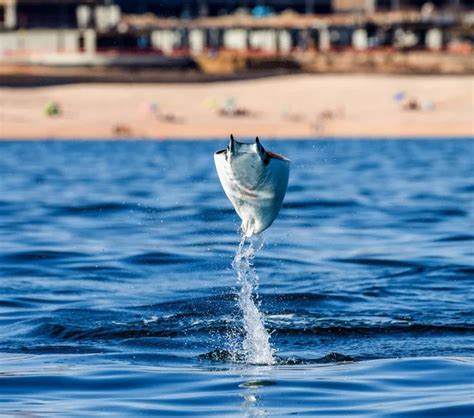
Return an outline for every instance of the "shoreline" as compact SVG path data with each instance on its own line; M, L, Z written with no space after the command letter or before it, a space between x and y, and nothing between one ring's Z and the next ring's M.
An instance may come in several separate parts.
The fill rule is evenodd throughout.
M258 79L211 83L125 84L94 83L28 88L0 88L0 140L56 139L61 140L103 140L126 139L155 140L194 140L227 138L231 132L238 138L251 138L259 135L262 139L363 139L474 138L474 77L469 76L331 75L297 74ZM57 106L58 114L47 116L47 106Z
M209 142L228 141L230 134L217 137L182 137L178 136L174 137L102 137L24 137L10 138L4 137L0 137L0 143L13 142L193 142L200 141ZM294 137L282 137L258 136L263 141L289 142L308 141L320 142L343 141L351 142L352 141L364 141L368 142L375 141L474 141L474 134L472 135L446 136L445 135L421 136L354 136L312 137L308 136ZM252 142L256 138L248 136L238 138L245 142Z

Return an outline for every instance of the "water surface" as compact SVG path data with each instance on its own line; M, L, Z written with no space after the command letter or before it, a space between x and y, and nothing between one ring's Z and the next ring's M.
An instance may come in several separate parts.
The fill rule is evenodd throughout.
M361 141L263 142L272 150L286 154L292 161L289 189L281 215L264 235L266 243L254 260L260 280L258 303L263 314L277 364L269 366L248 365L238 355L244 335L237 297L239 290L231 264L239 242L237 217L223 194L213 166L212 153L226 144L215 142L0 142L0 415L67 416L270 416L473 417L474 293L474 144L473 140Z

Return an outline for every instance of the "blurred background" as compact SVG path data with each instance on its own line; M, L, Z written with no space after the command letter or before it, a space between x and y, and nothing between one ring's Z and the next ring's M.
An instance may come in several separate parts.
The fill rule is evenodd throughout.
M407 418L472 417L474 361L474 244L474 9L470 0L184 0L0 0L0 340L0 416L161 416L244 417L289 416ZM237 251L239 220L222 190L212 161L214 152L225 147L232 132L237 140L259 137L266 148L291 158L291 176L282 212L265 235L267 243L254 260L260 278L256 308L236 300L242 286L230 264ZM262 322L270 335L275 364L255 368L244 338L253 335L254 347L261 347Z
M333 136L472 136L474 11L470 0L438 0L431 2L416 0L189 0L185 1L163 0L0 0L0 136L5 138L52 137L120 137L167 138L219 137L232 131L243 136L300 137ZM79 88L77 83L93 83Z

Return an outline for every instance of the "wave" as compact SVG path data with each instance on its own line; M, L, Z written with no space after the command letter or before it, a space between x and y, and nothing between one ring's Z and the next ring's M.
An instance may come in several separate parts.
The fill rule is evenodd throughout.
M122 261L133 264L140 265L155 265L178 264L189 264L193 263L197 261L195 258L185 257L181 255L170 253L156 251L154 252L147 252L138 254L133 256L129 256L122 259Z
M311 359L306 359L294 357L290 357L274 356L275 365L302 365L319 364L342 363L352 362L357 361L356 358L338 353L332 352L322 357ZM207 361L223 363L245 363L245 358L241 353L237 353L224 349L216 349L209 352L196 356L200 361Z
M330 208L351 208L356 207L361 205L354 200L307 200L305 201L292 201L284 203L283 206L284 209L307 209Z
M474 324L464 324L444 325L416 323L412 324L370 325L370 326L321 326L316 327L306 326L303 328L275 328L271 329L272 335L283 336L301 336L320 335L343 336L370 336L381 335L386 336L394 334L400 334L423 335L432 334L439 335L441 334L446 335L450 334L467 335L474 333Z
M422 272L426 267L414 262L390 259L373 258L355 257L353 258L333 258L329 260L331 261L341 263L355 264L373 266L395 267L402 268L414 268L418 272Z
M70 206L64 206L54 207L53 210L55 215L69 215L92 216L101 215L109 213L113 213L123 211L127 211L137 209L141 209L135 205L122 203L112 202L105 202L103 203L95 203L82 205Z
M224 335L232 333L236 335L241 333L238 322L234 321L230 318L219 316L223 312L214 312L201 305L196 311L203 310L203 315L195 312L172 315L155 315L152 320L137 319L133 321L127 320L127 315L112 312L96 313L86 310L82 311L78 310L64 311L62 316L66 321L56 322L46 318L34 321L40 323L28 331L29 336L75 341L89 340L93 341L114 340L121 340L137 338L180 338L184 336L217 334ZM336 323L331 321L312 323L307 317L303 324L297 321L293 326L289 326L292 321L285 321L284 326L276 326L270 317L266 327L273 337L307 337L312 336L351 337L380 336L387 337L401 334L406 335L426 336L445 335L474 335L474 324L468 323L439 324L423 323L381 323L365 324L355 321L351 324L347 321Z
M434 241L439 242L454 242L469 241L473 241L474 239L474 235L466 234L455 234L457 235L452 235L443 237L436 240Z
M64 260L68 259L87 258L88 256L87 254L79 252L68 251L46 250L36 250L32 251L24 251L8 253L0 256L0 262L12 263L19 262L17 263L42 262Z

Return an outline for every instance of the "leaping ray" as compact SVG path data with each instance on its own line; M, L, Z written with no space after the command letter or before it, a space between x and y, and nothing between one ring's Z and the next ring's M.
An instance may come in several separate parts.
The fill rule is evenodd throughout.
M290 164L290 160L283 156L265 150L257 137L254 143L249 144L236 141L231 134L228 148L215 152L214 157L217 173L225 193L242 221L242 232L248 237L262 232L270 226L277 216L284 198L288 184Z

